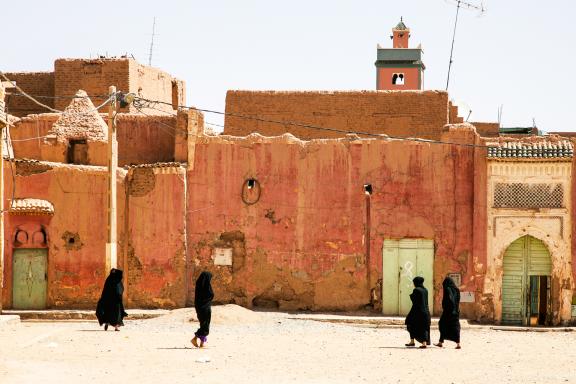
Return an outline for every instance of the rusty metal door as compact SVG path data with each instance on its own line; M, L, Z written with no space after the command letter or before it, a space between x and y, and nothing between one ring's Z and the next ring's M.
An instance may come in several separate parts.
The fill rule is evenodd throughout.
M42 309L46 308L47 277L47 249L15 249L13 256L13 309Z

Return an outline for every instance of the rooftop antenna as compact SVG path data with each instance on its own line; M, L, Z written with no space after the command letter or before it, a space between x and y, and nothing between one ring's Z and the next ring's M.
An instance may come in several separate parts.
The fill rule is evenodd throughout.
M153 23L152 32L150 48L149 52L148 65L151 66L152 60L153 49L155 33L155 22L156 18L154 16Z
M502 117L503 107L505 105L501 104L498 109L498 125L501 126L501 121Z
M456 3L456 13L453 34L452 40L451 47L450 57L448 70L446 87L446 91L448 91L449 85L450 76L451 68L453 61L453 53L456 33L459 13L460 8L462 7L466 8L470 10L474 10L478 11L482 16L486 10L485 9L483 3L480 3L480 5L476 5L466 1L460 0L447 0L452 3Z

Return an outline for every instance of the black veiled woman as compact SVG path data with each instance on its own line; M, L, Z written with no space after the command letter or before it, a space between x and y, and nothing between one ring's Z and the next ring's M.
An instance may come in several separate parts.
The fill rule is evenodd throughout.
M406 318L405 323L410 334L410 343L406 344L406 346L415 346L414 339L421 343L420 348L426 348L427 345L430 345L430 324L431 320L428 303L428 291L423 285L424 281L423 277L418 276L413 279L413 283L415 287L410 297L412 304L411 309Z
M96 315L100 325L104 325L104 329L107 330L109 325L114 326L115 331L119 331L119 327L124 325L123 319L127 314L124 309L122 298L124 289L122 281L123 274L122 270L112 268L106 280L101 296L97 304Z
M446 277L443 282L443 292L442 307L443 311L439 321L440 339L436 346L442 347L445 340L450 340L456 342L456 349L460 349L460 331L459 314L460 292L454 281L450 277Z
M191 341L194 346L202 348L206 342L209 332L211 317L211 305L214 295L211 285L212 274L204 270L197 279L195 289L195 297L194 302L198 320L200 324L200 328L195 332L195 336ZM200 339L200 343L198 346L198 339Z

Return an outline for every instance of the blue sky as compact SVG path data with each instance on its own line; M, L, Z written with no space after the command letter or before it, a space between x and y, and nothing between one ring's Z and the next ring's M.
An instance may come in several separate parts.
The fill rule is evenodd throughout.
M424 51L425 89L444 89L445 85L455 11L454 3L447 0L362 1L338 0L278 1L270 0L148 1L128 2L103 0L97 3L76 1L5 1L2 8L2 21L5 33L0 52L0 69L7 71L52 70L54 59L61 57L87 57L106 53L110 55L133 54L140 62L147 63L153 18L156 17L156 37L152 63L187 82L187 104L224 111L226 89L326 90L375 89L376 45L390 46L389 32L402 16L412 31L411 46L422 44ZM576 131L576 124L570 112L575 108L573 92L576 84L573 67L575 59L573 44L576 37L576 3L566 0L547 2L532 0L486 0L487 12L480 18L477 12L461 9L450 86L450 98L468 105L472 109L471 121L497 121L498 106L503 105L503 126L530 126L534 117L539 128L550 131ZM222 122L219 117L207 116L207 121Z

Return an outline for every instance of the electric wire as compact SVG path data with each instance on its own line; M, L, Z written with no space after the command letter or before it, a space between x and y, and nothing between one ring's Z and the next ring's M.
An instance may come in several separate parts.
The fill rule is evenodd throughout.
M95 99L101 99L108 98L111 96L109 95L94 95L80 96L76 95L68 96L52 96L34 95L30 94L28 95L37 99L79 99L84 98ZM6 91L6 95L20 97L27 97L23 93L7 92Z
M391 136L389 135L370 132L346 130L330 127L323 127L299 122L287 121L282 121L262 118L255 116L226 112L181 105L178 109L187 109L202 112L253 120L261 122L277 124L286 126L287 125L310 129L333 132L344 134L353 134L391 140L418 142L445 145L453 145L476 148L487 148L490 146L477 144L452 142L437 140L419 138ZM140 97L136 97L134 102L141 102L141 107L156 109L152 106L155 104L173 105L171 103L152 100Z
M4 80L8 82L19 91L26 97L36 104L51 111L56 112L62 112L60 111L40 102L33 97L29 95L20 88L16 83L11 81L2 71L0 71L0 75Z
M175 136L175 134L162 127L165 126L173 130L176 130L176 128L169 125L161 121L157 120L157 123L161 124L158 127L165 132L174 138ZM138 107L135 108L138 110L138 111L146 116L154 118L156 116L148 114Z
M346 130L330 127L324 127L292 121L283 121L263 118L255 116L220 111L183 105L179 105L178 108L183 109L193 110L201 112L233 117L286 126L287 125L309 129L333 132L343 134L353 134L382 139L426 143L444 145L453 145L474 148L489 148L489 146L480 144L452 142L437 140L409 137L390 136L390 135L361 131ZM133 104L140 112L149 117L155 117L142 111L143 108L147 108L152 109L174 116L174 114L155 107L157 104L173 106L172 103L156 100L152 100L138 96L135 96ZM112 95L102 104L94 109L98 109L107 104L114 95ZM35 102L41 104L29 95L19 90L24 94ZM174 131L179 129L169 126ZM5 77L4 73L0 72L1 75Z

